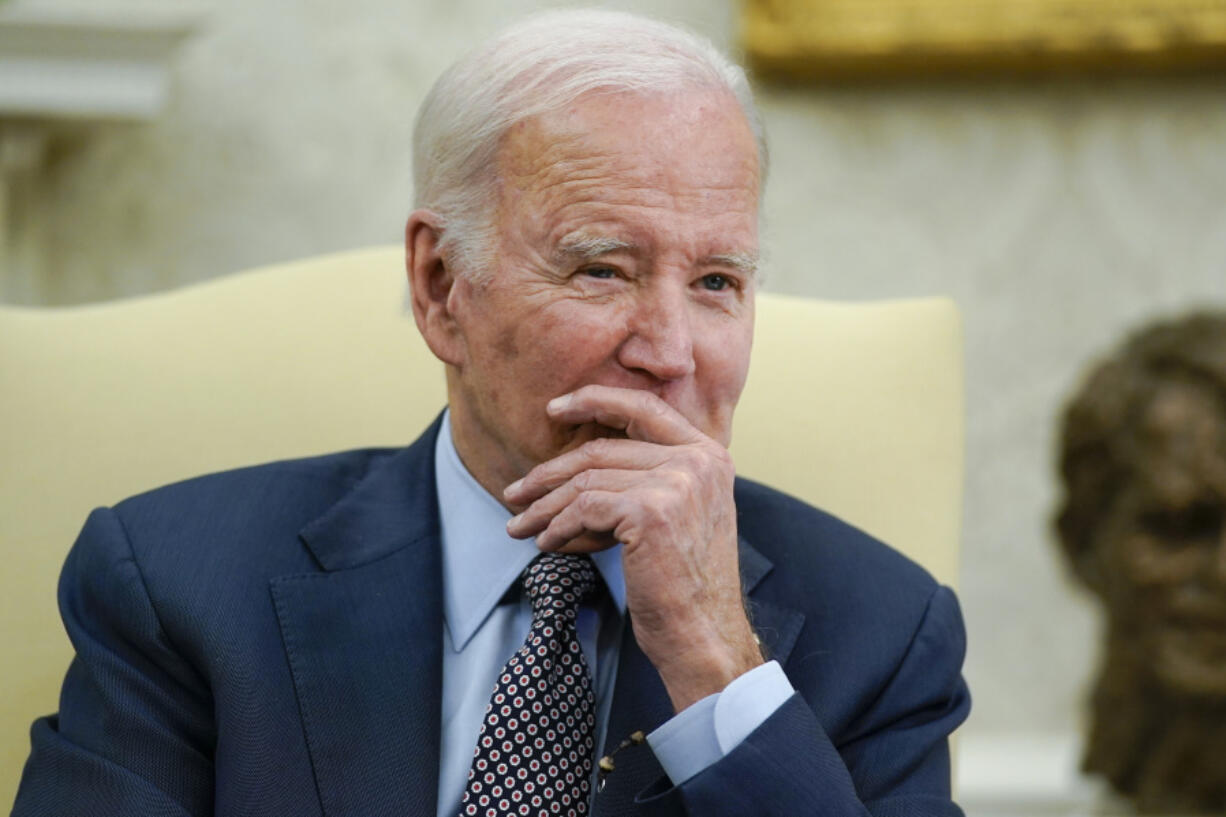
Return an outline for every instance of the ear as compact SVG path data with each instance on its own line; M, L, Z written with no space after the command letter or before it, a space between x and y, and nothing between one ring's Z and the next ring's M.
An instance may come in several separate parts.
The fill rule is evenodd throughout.
M462 360L464 347L463 334L450 307L449 297L456 282L452 271L439 251L441 235L441 218L430 210L416 210L409 216L405 230L406 269L413 313L418 328L432 352L445 363L459 366Z

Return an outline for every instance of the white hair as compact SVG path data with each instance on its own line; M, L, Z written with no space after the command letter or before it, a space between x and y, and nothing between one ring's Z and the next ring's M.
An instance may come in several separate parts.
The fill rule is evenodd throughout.
M418 112L413 135L413 170L416 207L433 210L442 220L439 250L448 254L457 273L480 279L489 272L496 240L494 215L497 204L497 154L503 138L513 125L530 117L564 109L580 97L593 92L655 93L686 89L709 89L729 92L740 105L757 143L761 180L765 180L767 156L762 126L744 70L727 58L707 39L675 26L623 12L578 9L547 12L529 18L509 28L448 68L436 81Z

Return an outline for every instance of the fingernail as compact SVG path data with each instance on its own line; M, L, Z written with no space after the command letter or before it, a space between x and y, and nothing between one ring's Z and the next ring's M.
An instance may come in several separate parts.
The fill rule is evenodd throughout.
M510 528L518 525L523 518L523 514L518 514L509 519L507 523L507 528L510 529Z
M555 398L550 401L547 406L547 410L554 412L559 411L567 407L570 403L572 399L572 394L566 394Z
M523 479L521 478L508 485L504 490L504 495L512 494L518 491L522 487Z

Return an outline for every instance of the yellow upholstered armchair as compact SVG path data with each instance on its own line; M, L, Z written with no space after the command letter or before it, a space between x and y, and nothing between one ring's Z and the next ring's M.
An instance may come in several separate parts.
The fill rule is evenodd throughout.
M389 248L348 253L247 272L169 293L105 304L59 309L0 308L0 544L5 559L0 587L3 693L0 697L0 804L12 803L34 717L57 709L57 691L71 654L55 608L55 580L69 546L90 509L169 481L244 464L354 447L407 444L432 420L444 403L443 373L404 311L401 251ZM848 305L761 295L751 376L736 419L732 451L739 471L832 511L912 555L946 584L955 583L962 486L962 386L960 325L954 306L944 298Z

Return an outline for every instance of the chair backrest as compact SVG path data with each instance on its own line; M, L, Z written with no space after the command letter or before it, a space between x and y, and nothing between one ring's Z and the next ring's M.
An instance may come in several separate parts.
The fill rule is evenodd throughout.
M270 267L167 293L98 305L51 309L0 308L0 549L6 561L0 583L0 631L4 694L0 696L0 803L12 803L33 717L56 709L58 687L71 654L55 609L54 583L67 550L89 510L156 485L213 470L352 447L406 444L434 417L446 400L441 364L432 357L403 308L403 263L399 249L379 248ZM732 451L741 473L765 481L840 515L905 551L949 585L956 580L962 473L962 379L959 319L953 304L944 298L847 305L761 294L751 376L736 419Z

